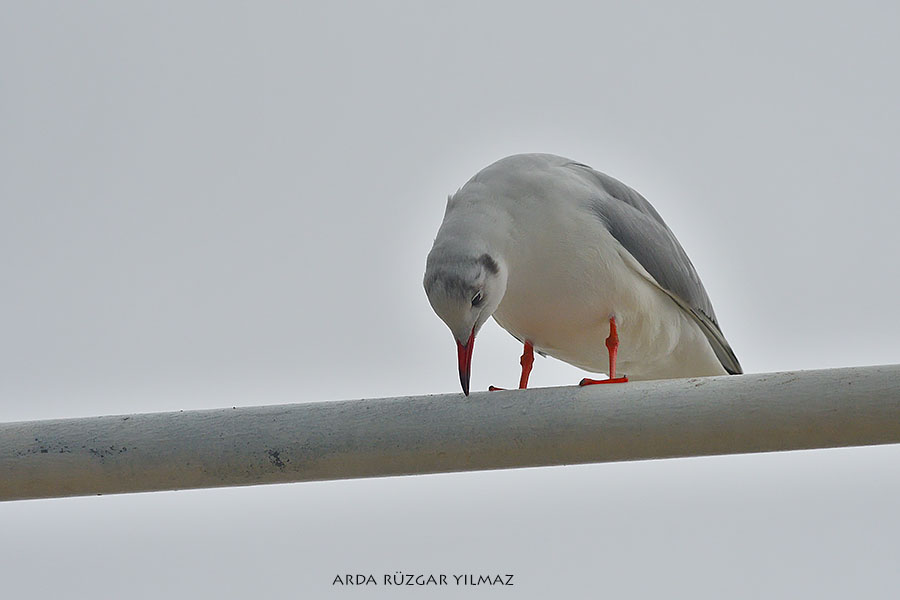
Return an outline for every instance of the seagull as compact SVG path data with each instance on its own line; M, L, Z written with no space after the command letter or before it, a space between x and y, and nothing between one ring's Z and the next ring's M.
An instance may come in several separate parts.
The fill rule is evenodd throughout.
M639 193L619 181L584 164L551 154L521 154L504 158L481 170L448 199L444 218L426 262L424 286L430 304L456 340L461 390L468 396L475 336L490 317L524 345L519 389L526 388L536 353L553 357L593 373L606 373L607 379L583 379L580 385L659 379L741 374L743 370L720 328L708 296L690 259L656 210Z

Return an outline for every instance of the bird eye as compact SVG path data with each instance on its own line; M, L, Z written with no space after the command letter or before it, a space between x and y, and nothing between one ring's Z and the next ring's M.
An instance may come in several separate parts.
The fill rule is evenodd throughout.
M484 299L483 292L479 291L472 297L471 303L473 307L478 307L483 303Z

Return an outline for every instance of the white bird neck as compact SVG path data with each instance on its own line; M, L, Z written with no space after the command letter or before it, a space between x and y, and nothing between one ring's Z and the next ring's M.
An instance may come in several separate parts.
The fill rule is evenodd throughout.
M460 193L449 200L444 221L437 235L436 245L442 246L451 252L455 250L476 257L487 254L500 263L505 264L506 253L512 236L513 221L508 211L494 203L485 200L479 195Z

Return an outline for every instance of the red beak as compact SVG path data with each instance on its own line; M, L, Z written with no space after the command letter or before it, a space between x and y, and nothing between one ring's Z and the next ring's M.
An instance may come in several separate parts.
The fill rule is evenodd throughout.
M472 355L474 344L475 333L474 328L466 344L462 344L457 340L460 383L465 396L469 396L469 387Z

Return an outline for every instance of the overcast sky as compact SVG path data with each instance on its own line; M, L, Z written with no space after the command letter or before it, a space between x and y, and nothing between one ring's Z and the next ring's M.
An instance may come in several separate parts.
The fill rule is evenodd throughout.
M431 310L421 286L424 263L448 196L483 166L514 152L551 152L585 162L633 186L654 204L681 241L701 275L729 340L747 372L900 363L897 258L900 253L900 8L887 2L752 2L726 8L715 2L464 3L2 2L0 20L0 421L459 392L455 347L448 331ZM900 582L900 446L36 501L0 504L0 573L5 597L264 597L347 596L331 586L335 573L515 573L515 597L894 598ZM472 389L516 382L520 345L493 323L483 329L474 358ZM532 379L535 386L573 384L584 372L550 359L537 359ZM352 594L373 599L385 591L369 588ZM410 592L448 597L458 589Z

